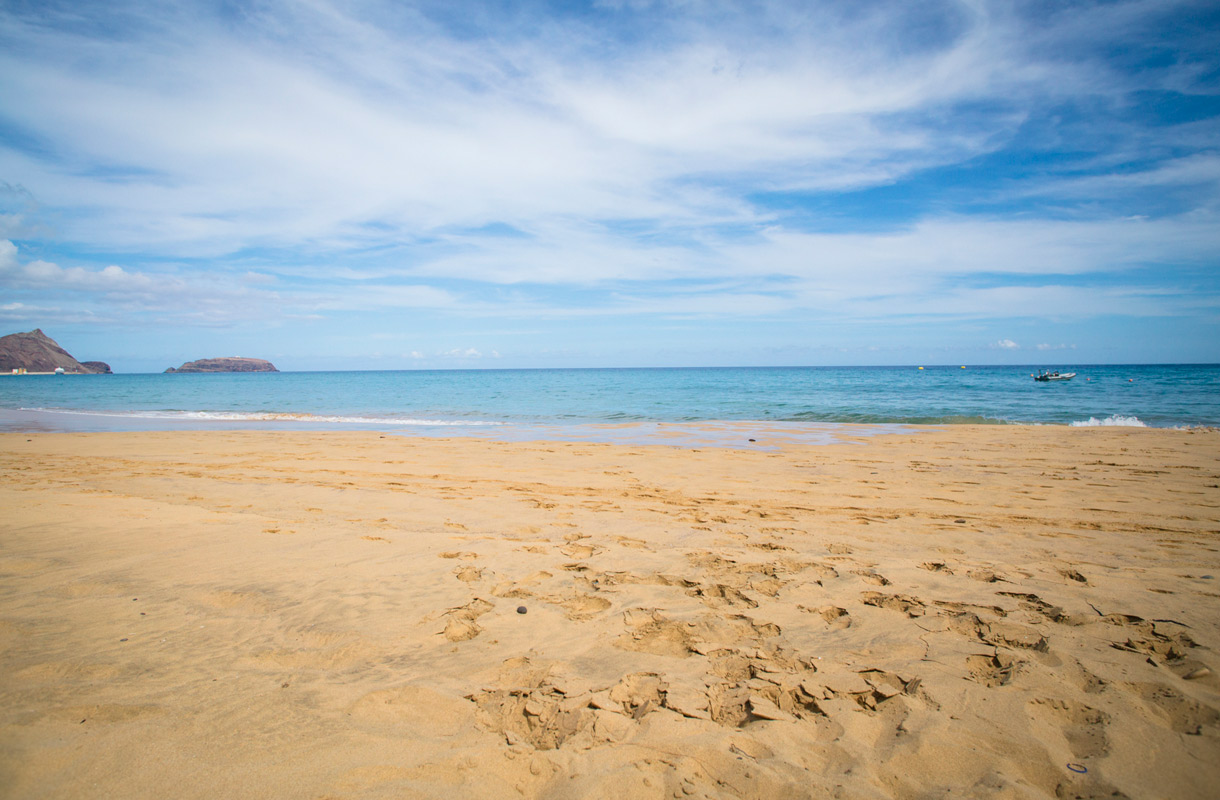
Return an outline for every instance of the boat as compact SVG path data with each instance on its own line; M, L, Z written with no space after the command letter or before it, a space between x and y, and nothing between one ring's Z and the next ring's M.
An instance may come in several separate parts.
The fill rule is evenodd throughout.
M1076 376L1076 373L1072 372L1061 373L1057 371L1052 372L1043 370L1033 377L1035 381L1043 382L1056 381L1065 381L1070 380Z

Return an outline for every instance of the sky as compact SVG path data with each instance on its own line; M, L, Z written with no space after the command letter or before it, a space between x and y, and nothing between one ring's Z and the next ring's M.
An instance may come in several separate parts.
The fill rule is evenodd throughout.
M1220 7L1213 2L1131 1L724 2L624 0L579 3L226 0L222 2L6 0L0 4L0 334L40 328L81 360L106 360L118 372L153 372L201 357L267 357L282 370L782 365L1033 364L1220 362Z

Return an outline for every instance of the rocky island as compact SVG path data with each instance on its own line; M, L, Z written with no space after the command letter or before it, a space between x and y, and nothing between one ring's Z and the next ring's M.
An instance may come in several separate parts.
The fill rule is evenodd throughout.
M11 374L18 372L31 373L54 373L60 369L67 374L111 374L109 364L99 361L80 362L39 329L28 332L11 334L0 338L0 373Z
M268 361L262 359L239 357L223 357L202 359L185 363L177 369L171 367L165 370L166 373L236 373L259 372L278 372L277 368Z

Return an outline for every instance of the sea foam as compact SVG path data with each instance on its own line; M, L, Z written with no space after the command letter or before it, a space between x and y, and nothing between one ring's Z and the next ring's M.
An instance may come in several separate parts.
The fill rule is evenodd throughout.
M1129 427L1147 427L1146 424L1134 416L1127 416L1114 414L1104 419L1099 419L1092 417L1085 421L1072 421L1069 426L1078 427L1112 426Z
M143 411L115 412L50 408L23 408L19 410L46 413L116 418L174 420L189 421L247 422L296 422L334 424L410 426L499 426L506 423L486 420L447 420L389 417L325 415L291 412L225 412L203 411Z

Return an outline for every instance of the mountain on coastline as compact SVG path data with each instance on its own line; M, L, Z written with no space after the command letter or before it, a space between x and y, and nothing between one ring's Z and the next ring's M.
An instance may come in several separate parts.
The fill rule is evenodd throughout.
M21 369L33 373L49 373L61 368L65 373L86 374L111 374L109 364L99 361L80 362L39 329L28 332L11 334L0 338L0 372L10 372Z
M171 367L165 370L166 373L208 373L261 372L278 372L277 368L268 361L254 358L234 357L213 358L202 359L185 363L177 369Z

